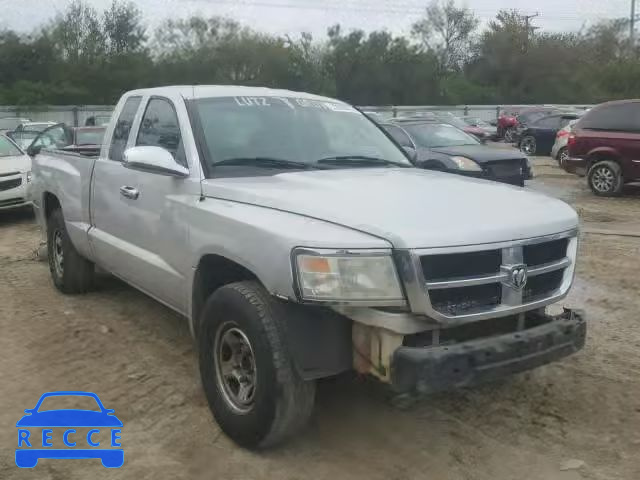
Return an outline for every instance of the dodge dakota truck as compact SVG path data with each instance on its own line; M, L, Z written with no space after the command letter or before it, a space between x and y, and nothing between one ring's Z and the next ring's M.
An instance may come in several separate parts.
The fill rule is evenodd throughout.
M201 379L212 413L224 432L240 445L250 448L268 447L284 440L304 425L314 406L315 380L349 371L376 377L398 395L419 395L489 380L549 363L574 353L584 345L586 326L582 313L564 308L552 314L546 307L565 298L573 281L578 242L576 212L563 202L516 187L412 167L408 154L379 126L347 103L309 94L253 87L217 86L177 86L130 91L119 100L99 155L92 158L51 147L29 149L33 159L33 197L37 217L46 237L50 271L56 288L69 295L91 289L96 265L185 316L197 342Z

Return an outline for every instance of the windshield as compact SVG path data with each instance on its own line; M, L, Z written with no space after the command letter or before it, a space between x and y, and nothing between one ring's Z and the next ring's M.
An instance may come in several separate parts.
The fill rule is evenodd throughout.
M223 162L228 165L234 164L229 160L240 159L274 159L313 165L319 160L330 158L332 168L362 166L374 167L382 164L373 163L352 162L353 157L370 157L404 165L411 166L405 155L379 128L358 111L345 104L290 97L221 97L195 100L195 109L198 114L207 150L207 159L210 165Z
M411 135L414 141L419 147L431 148L467 145L478 145L479 143L476 139L457 128L448 124L437 124L424 124L408 125L404 126L405 130Z
M101 129L79 130L76 131L76 136L75 145L101 145L103 140L104 134L106 129L102 128Z
M22 152L7 138L3 136L0 136L0 157L17 156L22 154Z
M441 114L437 115L438 120L449 124L461 129L468 127L468 125L461 119L449 113L444 113L446 114Z
M36 131L20 131L18 132L10 132L6 134L23 149L27 148L40 133Z

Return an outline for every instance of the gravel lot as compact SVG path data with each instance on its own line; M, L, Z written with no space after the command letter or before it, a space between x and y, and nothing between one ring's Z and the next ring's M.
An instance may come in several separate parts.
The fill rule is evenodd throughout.
M46 264L34 260L39 236L30 214L0 212L0 440L0 478L75 479L280 479L479 479L504 480L639 479L640 475L640 282L639 270L640 236L640 189L630 189L623 198L601 199L593 196L582 179L564 174L547 157L533 160L537 177L529 186L566 200L579 210L584 225L576 284L566 305L586 309L590 319L588 342L584 351L559 363L478 388L442 394L424 399L406 411L389 406L384 391L367 381L345 377L320 383L316 411L307 432L282 448L257 454L239 449L221 434L209 411L199 383L196 356L186 322L162 306L111 277L101 278L99 290L84 296L66 297L53 289ZM98 460L41 460L34 470L18 470L13 459L17 435L15 424L26 408L32 408L42 392L61 389L95 391L123 422L124 466L118 470L105 470Z

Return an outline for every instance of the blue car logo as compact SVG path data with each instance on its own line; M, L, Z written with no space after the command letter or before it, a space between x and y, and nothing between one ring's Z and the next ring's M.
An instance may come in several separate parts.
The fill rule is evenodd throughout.
M103 466L109 468L118 468L123 465L124 455L120 444L122 423L114 414L114 410L106 409L95 393L76 391L48 392L42 395L34 408L25 410L26 415L17 422L18 432L18 447L15 453L16 465L21 468L34 468L40 458L63 459L76 459L99 458ZM92 397L99 407L99 411L94 410L74 409L41 410L41 405L47 397ZM53 448L53 428L64 430L61 440L66 448ZM76 428L85 429L90 428L85 435L78 432ZM42 428L40 436L36 430ZM112 448L104 448L107 444ZM83 448L86 442L87 448Z

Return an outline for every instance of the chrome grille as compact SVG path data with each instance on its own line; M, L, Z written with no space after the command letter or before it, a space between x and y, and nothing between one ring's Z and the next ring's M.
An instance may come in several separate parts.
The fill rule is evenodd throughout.
M445 249L421 250L412 253L417 257L413 263L418 271L415 284L406 286L411 307L414 312L421 312L434 319L454 323L459 320L474 320L509 315L553 303L566 295L572 282L577 246L577 231L570 231L556 235L491 245ZM526 271L526 283L519 284L524 277Z

